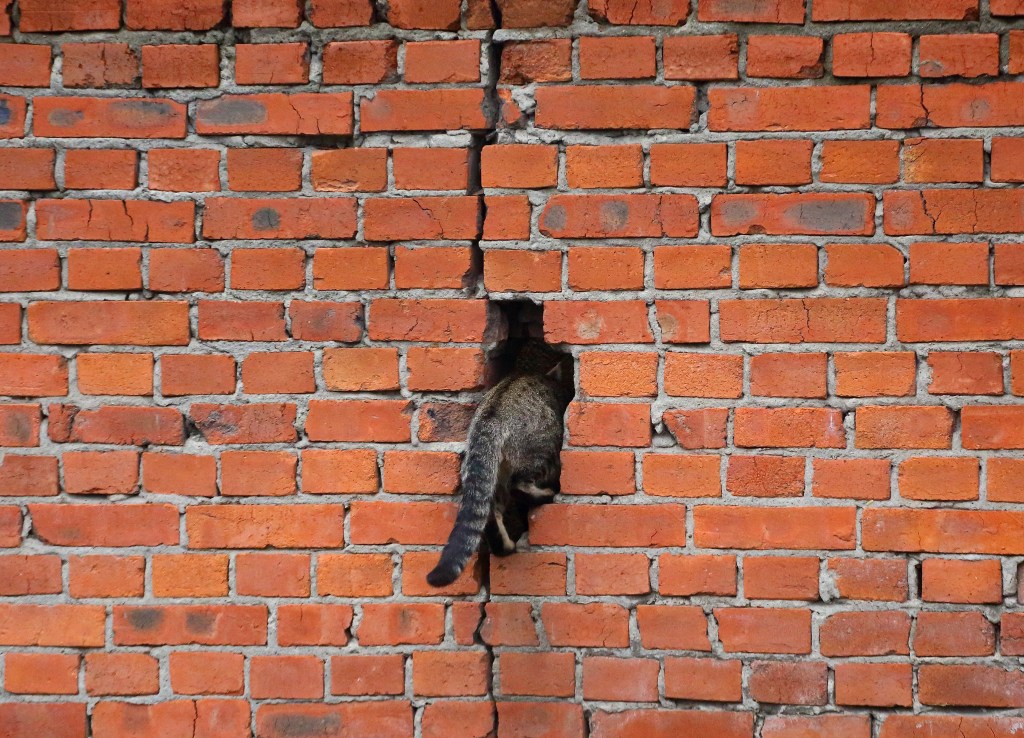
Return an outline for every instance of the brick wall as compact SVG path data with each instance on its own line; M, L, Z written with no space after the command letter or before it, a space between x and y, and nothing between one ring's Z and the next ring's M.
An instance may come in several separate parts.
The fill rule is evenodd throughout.
M5 0L0 49L0 395L0 735L4 738L584 738L872 738L1010 737L1024 730L1024 612L1020 608L1024 546L1024 246L1024 50L1022 0L718 0L389 0L74 0ZM575 357L576 399L568 411L561 497L533 514L528 551L483 561L444 592L424 584L451 523L466 425L505 327L501 300L543 300L546 337Z

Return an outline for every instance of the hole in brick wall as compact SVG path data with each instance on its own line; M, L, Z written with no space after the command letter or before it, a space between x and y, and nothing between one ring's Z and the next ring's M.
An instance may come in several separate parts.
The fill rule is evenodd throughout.
M496 306L506 328L504 339L497 342L487 351L488 373L487 388L491 387L502 379L515 371L535 371L544 373L562 363L562 384L568 395L574 394L572 354L544 341L544 304L526 300L490 300L491 306Z
M571 399L574 395L574 368L572 354L544 341L543 303L537 303L527 300L491 300L491 305L496 306L505 325L504 338L487 350L488 374L487 388L492 387L505 377L517 371L533 371L545 373L561 364L561 382L567 398ZM537 504L526 500L518 500L515 509L506 513L505 522L511 539L518 542L528 530L529 509ZM494 531L489 530L487 535L491 552L501 549L490 539Z

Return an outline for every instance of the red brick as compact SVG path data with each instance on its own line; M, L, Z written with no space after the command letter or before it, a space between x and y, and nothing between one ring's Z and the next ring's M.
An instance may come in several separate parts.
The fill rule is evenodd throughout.
M441 240L476 239L479 235L479 217L481 202L477 196L427 196L412 198L373 198L364 202L364 236L369 241Z
M832 657L909 655L909 640L911 628L911 618L908 613L896 611L849 611L829 615L819 628L820 647L822 655Z
M793 497L802 496L804 491L805 460L801 458L774 456L748 456L734 455L729 457L726 484L726 488L733 496L774 497Z
M296 494L296 480L297 457L289 452L283 451L247 451L224 451L221 456L221 494L227 496L280 496Z
M647 7L635 5L627 0L596 0L590 7L590 13L596 20L613 24L674 26L680 25L686 20L690 6L683 0L673 0L667 3L646 3Z
M897 77L909 75L911 68L912 38L909 34L892 32L837 33L832 42L833 64L833 74L837 77Z
M175 693L185 695L200 695L215 694L242 695L244 676L243 672L244 660L243 654L205 651L201 652L187 651L189 652L172 652L169 657L169 666L171 685Z
M310 593L310 555L306 554L247 553L236 556L236 588L239 595L283 597L308 597Z
M572 698L575 691L575 659L573 653L563 652L522 652L506 651L501 654L499 662L501 694L507 696L538 696Z
M150 242L165 243L191 243L195 240L194 227L194 204L190 202L158 202L138 200L102 200L66 199L62 200L41 200L37 202L38 234L41 239L58 241L77 240Z
M914 394L916 382L916 356L911 352L838 352L833 355L836 373L836 383L835 392L837 396L863 397L880 396L902 396Z
M624 658L611 656L584 656L582 662L582 686L584 699L620 702L658 702L658 679L660 668L657 659Z
M917 621L914 636L914 651L920 656L991 656L995 650L995 627L981 612L920 612L917 616Z
M555 736L559 738L583 738L585 730L583 708L579 705L548 702L497 702L498 721L503 732L507 729L512 736L522 735Z
M25 736L47 736L47 738L83 738L87 735L88 727L85 703L71 703L66 701L57 703L31 702L10 702L0 705L0 722L6 727L13 726L11 734L14 738Z
M0 464L0 496L52 496L57 494L59 484L56 458L44 456L20 456L6 452Z
M653 341L649 326L646 305L639 301L602 302L568 301L547 302L545 313L545 339L552 343L598 344L605 343L649 343Z
M752 599L793 600L803 600L816 601L818 597L818 582L819 562L816 557L749 557L744 558L744 595Z
M702 36L668 36L663 39L663 61L665 78L672 80L733 80L738 78L739 44L737 35L733 34Z
M441 131L461 129L480 130L489 127L482 108L483 94L481 89L458 88L435 88L423 90L378 90L372 100L364 98L360 103L360 123L362 132L397 131Z
M885 2L881 0L824 0L813 7L812 20L817 22L826 21L916 20L976 20L978 16L978 0L938 0L925 6L908 0L896 0L892 2Z
M695 97L694 88L687 86L665 87L641 86L602 85L598 86L539 87L536 92L537 105L536 125L541 128L578 130L601 129L689 129L692 120Z
M806 298L802 299L766 299L722 300L719 307L722 339L726 341L742 341L768 343L830 342L840 343L861 342L881 343L886 335L884 302L870 298Z
M637 610L637 622L643 647L647 649L658 649L704 651L710 651L711 647L707 632L707 617L699 607L690 606L638 605Z
M655 77L655 38L648 36L605 38L585 36L579 39L580 79L651 79Z
M232 3L231 16L232 24L237 27L273 27L294 28L298 26L301 21L302 13L301 7L294 4L287 0L236 0Z
M683 596L702 595L732 596L737 593L736 574L737 568L735 556L719 555L684 555L664 554L659 557L659 590L662 594Z
M33 131L37 136L68 138L72 137L91 138L184 138L186 131L186 114L184 105L164 98L126 98L47 97L34 101L34 114Z
M480 42L476 40L456 40L454 41L430 41L408 42L405 46L405 81L411 83L456 83L477 82L480 78Z
M962 561L930 558L923 561L921 571L922 592L921 597L926 601L983 604L1002 602L1002 579L1000 563L997 559Z
M250 689L253 699L281 698L292 699L319 699L323 697L324 672L324 662L313 656L298 655L294 656L253 656L250 665Z
M1019 125L1024 115L1019 106L1020 84L1011 82L995 82L984 84L971 84L879 86L876 97L877 103L876 124L881 128L913 128L925 123L930 127L978 127Z
M376 453L371 450L353 449L345 450L307 449L302 452L303 474L303 492L316 494L321 493L372 493L377 491L378 486Z
M398 43L391 40L368 40L364 41L347 41L326 43L323 53L323 81L327 84L375 84L393 81L397 76L397 57Z
M212 149L152 149L146 154L149 167L149 185L151 189L180 192L203 191L220 191L220 177L219 172L220 152Z
M814 497L831 498L885 500L890 499L890 463L884 459L812 459L813 470L812 493Z
M572 43L570 39L549 39L551 40L512 41L502 44L499 82L506 84L522 84L533 82L569 81L572 77L571 66Z
M1024 150L1024 139L1010 138L994 138L991 143L991 179L996 182L1024 182L1024 168L1021 164L1021 157Z
M596 647L603 648L628 646L628 612L619 605L608 603L598 603L582 604L546 602L541 605L542 622L549 641L553 646Z
M897 182L900 174L899 141L852 141L830 140L822 145L820 181L831 183L856 183L885 184Z
M169 45L142 46L142 83L144 88L198 88L217 87L220 83L219 60L219 47L215 44L167 44Z
M639 248L599 246L601 247L570 247L568 255L568 284L570 289L577 291L612 290L643 290L644 274L644 254Z
M128 28L134 30L210 30L224 19L224 6L217 0L187 0L181 3L164 0L127 0L126 19Z
M139 73L139 61L135 51L126 43L66 43L61 46L63 83L66 87L79 88L97 88L130 85L137 80Z
M256 719L256 734L266 738L290 738L290 734L294 735L294 726L323 725L343 725L357 735L369 735L384 726L398 736L412 735L413 729L413 712L406 701L374 701L370 702L334 704L264 704L258 709Z
M605 595L644 594L650 592L649 561L643 554L585 554L581 553L576 556L576 592L582 595Z
M313 25L320 28L329 27L345 27L370 25L373 18L373 5L371 0L311 0L309 18Z
M17 596L51 594L60 594L63 588L61 577L61 562L59 557L52 555L11 554L0 557L0 594L7 596Z
M147 654L139 653L102 653L95 652L86 654L84 659L86 692L92 695L108 696L113 695L143 695L156 694L159 689L159 665L158 660Z
M732 506L696 506L694 510L694 536L696 544L701 548L784 549L808 550L815 549L851 549L855 547L855 517L853 508L829 507L800 507L751 508Z
M137 492L139 463L138 454L132 451L76 452L69 451L63 454L64 476L64 490L70 494L104 495L109 494L133 494Z
M66 395L68 391L68 365L63 357L56 355L32 354L6 354L0 354L0 394L12 397L41 397Z
M735 153L736 159L735 180L737 184L750 185L784 185L793 186L811 183L811 161L814 145L812 141L788 140L742 141L735 142Z
M348 654L331 657L330 664L331 675L330 692L334 695L361 695L369 696L400 695L404 693L404 657L399 654L377 655Z
M882 406L859 406L855 412L856 435L856 447L870 449L914 448L935 449L947 449L951 444L953 417L946 407L916 406L886 407Z
M650 418L650 407L646 405L615 403L580 402L570 404L567 419L567 427L570 446L600 446L645 447L649 445L651 439Z
M58 0L25 0L19 4L20 16L19 29L24 32L40 32L106 30L116 29L120 26L121 6L120 0L87 0L69 7Z
M1024 519L1018 511L992 510L895 509L865 509L862 520L862 544L865 551L873 551L998 554L1005 554L1021 550L1020 532L1024 527Z
M824 662L804 660L798 662L756 661L752 663L749 684L751 696L760 703L773 704L814 705L825 705L828 701L828 668ZM816 735L805 736L798 734L792 738L820 738ZM765 731L771 718L767 718Z
M541 507L531 513L531 542L538 545L630 547L642 546L651 547L682 545L685 535L684 505L662 504L654 506L613 506L589 504L562 505L556 504Z
M511 557L491 559L491 587L495 594L545 595L549 594L562 595L566 594L566 558L564 554L554 553L537 553L523 552Z
M965 705L1001 708L1024 706L1024 680L1018 671L1006 670L998 666L942 664L928 664L921 667L919 673L919 698L923 705Z
M351 504L350 536L353 543L382 545L393 542L421 545L439 545L446 542L455 520L456 505L448 503L424 502L394 502L356 501Z
M266 239L349 238L355 234L355 201L348 198L323 199L255 199L211 198L206 201L202 235L209 239Z
M721 660L690 658L665 658L665 696L672 699L694 700L720 702L738 702L742 700L742 662L735 660Z
M389 555L378 553L366 554L321 554L318 558L318 574L317 578L318 594L348 597L384 597L392 595L392 574L394 565Z
M762 731L763 738L871 738L871 721L869 716L853 715L781 716L767 716Z
M824 44L822 38L808 37L752 35L748 37L747 52L747 75L752 78L765 77L792 78L818 78L823 76Z
M333 93L268 93L248 95L224 95L215 99L200 101L196 109L196 131L201 134L325 135L351 135L353 122L352 92Z
M744 244L739 247L739 286L743 289L768 288L807 288L816 286L818 281L818 250L813 244Z
M984 178L984 142L979 139L930 139L913 138L905 140L903 146L904 180L909 183L955 182L982 182Z
M413 693L417 695L436 696L479 696L487 693L489 684L489 666L488 654L483 651L446 652L442 651L418 651L413 653L412 662Z
M733 256L731 247L724 245L702 245L700 246L659 246L654 253L654 286L659 289L680 289L725 288L730 287L732 283L731 261Z
M309 70L309 49L307 43L282 43L278 44L235 44L235 79L238 84L304 84L308 82Z
M956 76L963 77L993 76L999 74L999 36L995 34L977 34L922 35L919 41L919 72L921 77L927 78Z
M142 288L142 250L138 248L73 248L68 251L67 263L68 271L67 285L69 289L85 291L138 290Z
M0 185L5 189L44 190L56 189L54 173L55 150L43 148L25 148L23 149L8 149L0 151Z
M710 109L708 116L709 130L716 131L798 131L867 129L870 125L870 87L861 85L839 87L741 88L715 88L709 92Z
M403 147L392 150L393 170L395 188L401 190L444 190L465 191L468 185L469 173L469 151L464 148L407 148Z
M716 608L713 613L719 624L719 637L726 652L786 653L805 654L810 652L811 625L810 611L801 609L747 608Z
M712 204L712 233L717 236L728 236L756 234L783 235L873 235L875 198L869 194L847 193L796 193L792 194L743 194L715 195Z
M1015 502L1020 501L1022 492L1021 477L1024 472L1024 466L1019 459L997 457L988 459L987 466L987 490L986 499L993 502Z
M629 188L643 186L643 153L639 145L622 145L620 146L570 146L566 148L566 180L570 187L576 189L610 188L614 187Z
M836 665L835 671L836 705L845 705L891 707L895 706L906 707L912 705L912 668L910 664L892 663L844 663Z
M435 645L440 643L444 635L444 606L439 603L369 603L363 605L363 619L358 629L359 642L362 646L411 644L416 645Z
M312 505L307 503L299 505L249 505L241 504L210 506L189 506L184 513L190 548L239 548L243 549L325 547L340 546L344 540L342 507L338 505Z
M4 659L5 667L5 676L4 687L10 694L56 694L73 695L78 693L79 656L75 654L53 654L8 652Z
M95 605L47 605L11 603L0 604L0 641L6 646L65 647L69 648L100 647L104 646L104 607Z
M144 592L145 558L137 556L85 555L69 557L69 594L75 598L141 597Z
M310 402L306 423L306 433L310 440L319 441L376 442L383 443L401 443L410 441L411 404L404 400L314 400Z

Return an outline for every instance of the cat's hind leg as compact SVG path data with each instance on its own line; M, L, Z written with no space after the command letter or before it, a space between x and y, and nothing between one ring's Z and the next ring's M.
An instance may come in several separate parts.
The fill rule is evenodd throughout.
M556 495L556 491L550 488L540 487L535 482L519 482L516 487L518 491L538 502L549 501Z
M496 530L498 534L500 548L500 552L505 555L513 553L516 549L516 545L509 535L501 512L495 511L493 520L494 520Z

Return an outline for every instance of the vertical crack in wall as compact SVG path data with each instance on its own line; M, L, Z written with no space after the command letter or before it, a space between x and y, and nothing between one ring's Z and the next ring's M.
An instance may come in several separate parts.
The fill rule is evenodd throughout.
M483 148L496 138L501 118L501 103L498 93L498 83L500 75L501 49L494 39L495 29L487 31L481 42L483 66L482 70L483 98L481 105L487 129L473 133L468 156L469 174L467 184L467 194L478 198L478 218L475 238L471 244L471 273L474 280L468 284L474 293L488 299L484 282L484 254L481 244L483 240L487 214L487 205L483 187L482 166ZM491 600L490 553L488 546L481 546L478 556L483 597L480 606L480 618L473 635L473 642L482 647L486 653L489 673L488 694L492 712L493 728L492 735L496 736L500 734L499 715L495 691L497 683L495 648L485 638L483 633L487 617L487 607ZM490 0L489 4L496 28L501 28L501 13L496 0ZM495 319L506 320L506 315L492 314Z

